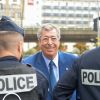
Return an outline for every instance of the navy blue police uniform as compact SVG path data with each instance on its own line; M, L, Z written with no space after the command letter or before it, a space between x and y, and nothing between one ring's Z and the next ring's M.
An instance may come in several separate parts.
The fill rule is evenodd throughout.
M48 91L48 82L45 76L39 71L33 67L29 65L23 64L15 57L13 56L3 56L5 57L0 57L0 100L46 100L47 95ZM0 21L0 31L12 31L17 32L23 36L24 36L24 30L18 26L11 20L8 17L4 16L3 16Z
M58 83L54 90L54 96L53 94L54 100L66 100L70 98L71 94L72 94L74 89L77 89L78 91L78 96L77 100L100 100L100 47L96 48L85 53L76 61L75 62L71 68L67 71L66 72L62 78Z
M19 99L24 100L46 100L45 97L46 99L47 91L48 83L45 77L37 70L36 70L32 67L28 65L22 64L17 60L18 59L12 56L8 56L6 57L0 58L0 86L1 84L0 89L0 100L4 100L3 99L5 96L5 100L21 100ZM32 81L34 77L31 76L33 75L36 74L37 78L37 85L34 86L33 82L35 81ZM3 76L10 76L5 78ZM9 84L11 83L10 81L14 84ZM18 76L19 74L19 78ZM8 80L10 79L10 80L11 81ZM21 91L22 89L22 93ZM10 78L13 78L11 79ZM13 92L14 91L16 92Z

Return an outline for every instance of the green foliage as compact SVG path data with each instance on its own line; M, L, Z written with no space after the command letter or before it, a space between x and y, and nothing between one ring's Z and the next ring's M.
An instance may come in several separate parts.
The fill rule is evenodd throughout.
M32 48L27 51L23 53L25 54L22 55L27 56L35 53L39 50L34 49L36 48Z

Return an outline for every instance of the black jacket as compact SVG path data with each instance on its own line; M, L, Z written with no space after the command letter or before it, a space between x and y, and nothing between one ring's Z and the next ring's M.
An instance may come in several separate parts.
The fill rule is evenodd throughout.
M62 78L58 83L54 91L54 100L65 100L69 99L75 88L78 92L78 96L77 100L79 99L80 100L100 100L100 47L98 48L97 48L85 53L74 63L72 68L67 71L66 72Z
M20 100L46 100L48 91L48 82L46 78L45 78L43 74L34 68L30 66L23 64L20 63L16 58L11 56L7 56L7 57L0 58L0 85L1 83L0 90L0 100L2 100L4 99L2 98L6 98L3 100L18 100L22 99ZM27 75L34 75L32 74L36 74L37 85L38 86L34 87L31 85L34 84L32 80L32 77ZM11 77L10 75L14 75L12 77L10 81L9 75ZM24 91L25 89L29 89L28 91ZM15 92L10 92L13 91L17 91L17 93ZM7 91L7 93L4 92ZM11 83L12 80L12 85Z

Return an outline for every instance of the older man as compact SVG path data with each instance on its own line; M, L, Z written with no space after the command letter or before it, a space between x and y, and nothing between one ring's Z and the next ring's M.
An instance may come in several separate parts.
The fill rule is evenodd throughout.
M46 24L44 25L39 29L37 33L37 37L39 42L39 46L41 50L41 51L24 59L23 62L26 63L30 64L34 66L35 66L35 68L40 70L41 71L42 71L49 81L48 99L48 100L52 100L52 93L53 89L56 84L56 83L62 76L64 72L70 68L74 61L77 57L75 55L68 53L64 53L60 51L59 52L60 40L61 37L59 28L58 28L55 26L51 24ZM76 98L74 94L71 100L75 100Z

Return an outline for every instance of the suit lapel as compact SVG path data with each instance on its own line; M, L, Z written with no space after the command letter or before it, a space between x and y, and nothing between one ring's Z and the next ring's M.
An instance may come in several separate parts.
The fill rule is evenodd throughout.
M48 69L45 62L41 52L40 53L38 57L37 64L36 66L38 66L38 69L44 73L44 74L47 78L48 80L49 78L49 74Z

